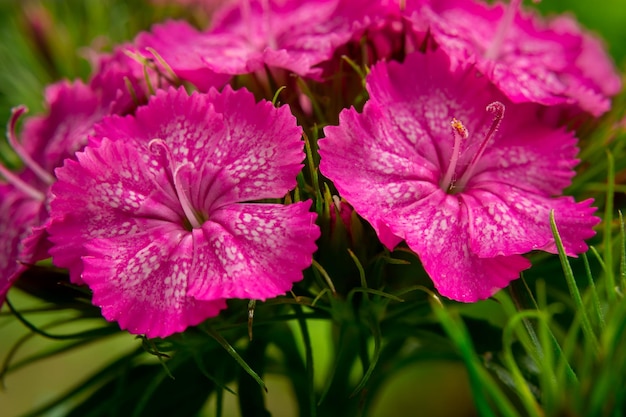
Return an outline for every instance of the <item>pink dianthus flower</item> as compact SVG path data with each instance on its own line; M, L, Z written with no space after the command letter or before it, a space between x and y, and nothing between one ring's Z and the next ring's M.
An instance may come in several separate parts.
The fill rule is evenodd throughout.
M385 15L388 10L398 8L386 1L374 0L358 1L352 0L240 0L218 13L211 28L204 33L181 21L172 21L153 27L151 32L141 34L136 41L137 47L144 52L147 48L153 48L173 70L179 78L189 81L205 92L212 86L222 86L234 75L253 73L266 67L284 69L304 77L320 79L323 70L317 65L332 58L337 48L361 35L368 25ZM152 55L146 51L147 57Z
M0 230L5 238L0 248L0 306L7 291L27 265L49 257L49 244L45 227L48 220L47 200L49 187L55 181L54 170L86 144L88 135L96 122L106 114L129 106L119 89L106 80L97 81L87 86L81 81L61 81L46 88L45 97L48 108L48 114L28 118L19 139L15 131L18 118L25 112L25 107L15 108L9 127L9 136L11 144L25 165L20 172L12 173L3 166L0 173L7 183L0 185Z
M161 91L132 116L107 118L100 123L84 152L77 154L77 161L68 161L57 173L59 180L52 189L50 240L56 245L50 250L56 265L69 268L71 279L84 281L93 290L93 303L101 307L103 316L133 333L144 333L149 337L164 337L216 315L228 298L266 299L287 292L302 276L302 270L310 265L319 233L314 213L308 212L310 201L286 205L254 202L265 199L280 198L293 188L304 157L301 130L287 107L275 108L268 102L255 103L253 95L245 90L233 91L228 86L222 94L213 89L207 94L187 94L184 89Z
M620 91L621 83L620 78L599 39L581 29L572 17L562 16L546 21L533 13L519 10L521 1L513 0L506 6L500 3L489 5L482 1L472 0L443 0L433 1L417 0L409 3L407 14L411 14L416 26L427 30L438 46L449 54L453 65L475 64L477 69L499 87L509 99L516 103L533 102L550 106L563 104L575 106L595 116L599 116L610 108L610 97Z
M403 64L395 62L377 64L366 79L370 98L360 115L354 108L341 112L339 125L324 128L326 138L319 141L321 159L320 168L357 212L372 224L382 242L392 250L402 239L416 253L441 294L450 298L466 302L487 298L515 278L531 264L523 254L535 250L556 251L549 220L552 209L567 253L573 255L587 250L584 240L594 235L593 226L598 223L590 199L577 204L571 197L560 196L574 174L576 151L576 137L562 129L555 129L543 123L539 116L541 106L533 104L514 104L484 77L477 77L474 69L457 66L451 71L449 59L443 52L417 53L408 56Z

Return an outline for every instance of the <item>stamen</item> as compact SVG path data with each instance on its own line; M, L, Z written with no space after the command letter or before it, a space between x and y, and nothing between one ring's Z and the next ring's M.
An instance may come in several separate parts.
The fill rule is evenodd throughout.
M184 213L192 228L200 228L204 221L201 219L193 208L187 194L181 184L179 178L182 170L189 168L189 164L188 163L175 167L174 160L170 150L166 143L162 139L156 138L149 142L148 147L151 152L165 158L166 159L172 175L171 179L175 189L178 198Z
M252 16L251 4L250 0L245 0L240 3L240 8L242 17L242 21L246 23L245 26L247 30L246 37L250 44L254 38L254 27L252 24L252 20L251 16Z
M468 130L460 121L453 117L451 124L454 140L452 155L446 172L440 184L441 188L448 191L454 187L453 183L453 179L460 154L461 141L468 138L469 134Z
M45 195L41 192L35 188L25 182L11 171L4 166L5 165L0 164L0 175L5 178L5 180L19 190L33 199L38 200L42 202L45 201Z
M497 59L501 51L504 42L509 31L512 26L516 13L521 6L522 0L510 0L510 1L499 24L493 40L491 44L484 54L485 58L493 60Z
M491 140L497 131L504 116L505 110L504 104L496 101L490 104L486 107L487 111L494 114L494 118L488 131L478 151L468 165L460 180L456 183L458 188L463 189L473 174L475 167L487 148Z
M12 109L12 115L8 126L7 127L7 136L9 144L24 163L26 167L32 170L35 175L42 180L45 184L50 185L55 182L55 178L38 164L26 151L22 146L17 139L17 136L15 132L17 123L19 119L28 109L24 106L19 106Z
M272 23L272 13L270 9L270 5L268 0L262 0L261 4L263 12L263 20L264 28L266 32L267 36L267 41L269 48L274 49L278 49L278 44L277 42L275 30L273 29L274 25Z

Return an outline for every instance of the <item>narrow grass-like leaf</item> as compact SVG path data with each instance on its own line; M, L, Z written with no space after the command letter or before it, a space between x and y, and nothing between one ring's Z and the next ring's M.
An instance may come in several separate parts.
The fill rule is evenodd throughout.
M358 288L354 288L350 291L351 295L353 293L359 292L367 294L377 295L386 299L395 301L399 302L403 302L404 300L392 294L382 291L368 288L356 287Z
M603 244L603 256L606 266L605 271L608 300L610 303L616 299L615 278L613 268L613 257L612 230L614 201L615 167L613 154L608 150L606 151L607 161L607 186L605 208L603 223L604 223ZM583 330L584 328L584 320L583 322Z
M286 89L286 86L282 86L278 88L274 94L274 95L272 99L272 105L276 106L277 104L278 99L281 92Z
M366 74L361 68L358 64L357 64L349 57L345 55L342 55L341 58L344 61L357 73L362 82L363 87L365 87ZM367 68L366 71L367 73Z
M527 415L533 417L540 417L538 412L539 406L528 386L527 382L522 375L520 370L516 362L512 351L513 337L514 330L517 324L528 318L537 318L541 319L542 314L537 311L523 311L510 318L503 330L503 354L504 360L511 374L516 386L517 392L526 409Z
M600 265L603 271L606 271L606 265L602 257L598 251L594 246L590 246L590 250Z
M144 353L143 349L139 348L107 365L102 369L66 392L53 400L21 416L22 417L36 417L44 415L50 415L50 411L74 397L87 390L106 379L110 375L115 373L119 369L125 366L137 356Z
M538 317L537 324L539 340L544 353L540 367L539 375L541 386L541 400L544 413L549 415L553 413L559 402L558 394L559 390L555 372L555 356L562 355L559 344L556 340L550 328L552 323L551 319L553 314L561 312L562 308L562 304L548 305L545 281L541 280L537 282L537 302L539 307L538 312L542 313Z
M369 327L372 332L374 343L374 349L373 354L368 367L361 380L351 393L350 397L354 397L362 390L369 380L372 374L375 369L377 364L380 357L382 342L382 336L379 324L374 317L369 317L368 323Z
M457 316L453 316L437 299L431 300L432 308L445 331L459 351L468 371L473 396L479 415L483 417L494 417L498 416L509 417L518 417L520 416L512 405L504 392L502 391L482 365L477 356L466 328ZM495 410L499 411L496 415Z
M316 271L317 271L321 274L333 295L336 295L336 290L331 278L330 277L324 268L315 260L312 260L312 265Z
M600 350L598 341L592 327L588 316L586 307L583 303L572 269L567 256L555 222L554 213L554 209L550 213L550 224L557 248L562 267L570 294L575 304L577 310L577 314L581 314L582 327L586 338L592 346L595 354L598 354L599 350ZM614 288L612 297L609 290L609 300L614 299Z
M203 329L208 335L215 339L244 370L247 373L255 380L260 387L267 392L267 388L263 380L259 376L244 360L226 339L220 334L211 327L210 326Z
M113 326L107 326L69 334L51 334L33 324L24 317L13 305L8 297L4 300L16 318L26 327L33 332L47 338L55 340L61 340L78 339L98 336L102 334L109 334L110 328ZM73 321L77 321L83 318L79 316L71 319L64 320L58 323L58 325Z
M363 288L368 288L367 282L364 269L361 263L358 258L351 249L347 249L350 256L354 262L359 272L360 281Z
M526 351L536 363L540 363L542 361L543 353L543 349L533 326L529 321L525 320L523 322L526 331L517 330L517 337L520 342ZM507 316L508 319L512 318L522 310L523 308L515 289L516 284L512 284L509 288L510 297L508 297L505 291L501 291L494 295L494 298L499 302ZM534 298L533 299L534 309L538 308Z
M326 119L318 101L315 98L311 90L306 82L300 77L296 77L296 83L304 95L309 98L317 121L322 125L326 125Z
M307 379L307 391L309 395L308 402L309 402L308 415L311 417L316 417L317 413L315 393L314 376L314 370L313 351L311 338L308 330L308 326L302 311L302 307L298 305L292 307L298 319L298 323L300 330L304 347Z
M335 345L335 350L334 359L326 383L323 388L317 403L318 406L322 405L329 395L332 387L340 385L342 389L345 389L343 382L348 380L349 372L355 360L355 353L358 349L355 345L355 341L359 338L355 333L355 325L350 321L343 321L339 329L338 339ZM341 378L341 384L337 384L337 378Z
M159 373L150 381L148 385L144 387L141 391L141 396L137 400L134 407L131 417L137 417L141 416L143 412L153 395L166 378L173 378L172 374L169 371L170 368L168 367L168 372L163 372Z
M623 294L626 287L626 233L624 230L624 217L621 210L619 210L619 230L620 240L619 267L620 285Z
M589 287L589 291L593 308L598 325L602 332L605 328L605 322L603 310L601 306L599 295L596 287L594 278L593 278L588 258L586 253L581 254L584 265Z

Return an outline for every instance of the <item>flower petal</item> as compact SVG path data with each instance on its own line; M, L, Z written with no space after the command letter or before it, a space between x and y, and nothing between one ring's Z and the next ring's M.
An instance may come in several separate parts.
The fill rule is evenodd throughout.
M190 233L171 224L149 230L145 233L108 239L95 239L86 245L86 254L83 258L84 266L83 279L93 291L92 303L102 308L102 314L108 321L117 321L122 329L126 329L133 334L144 334L148 337L165 337L199 323L210 317L216 316L226 305L224 300L216 298L209 301L199 301L187 295L189 277L193 251L193 240Z
M442 295L458 301L471 302L490 297L498 290L507 286L510 281L519 277L521 271L530 267L530 261L520 255L481 257L472 250L467 208L460 202L459 198L439 191L434 193L417 203L398 210L394 217L389 219L392 231L405 239L409 247L417 253L425 269Z
M283 206L266 204L244 204L228 206L212 213L212 217L199 229L194 229L194 262L191 270L192 282L190 282L189 295L199 299L209 300L219 298L246 298L263 300L283 294L292 288L293 283L302 279L302 271L312 263L312 255L316 249L315 241L320 235L319 227L315 223L315 213L308 212L310 201Z
M610 108L609 96L619 92L619 78L609 57L598 47L596 39L581 29L575 21L567 16L545 21L535 14L526 12L516 13L500 45L494 47L507 6L497 3L490 5L478 1L456 0L441 0L436 2L420 2L420 11L414 15L429 22L429 32L439 47L450 54L454 65L475 64L477 68L491 80L514 102L519 103L528 101L550 106L560 104L574 104L595 116L599 116ZM416 22L419 27L423 24L421 20Z
M579 161L575 158L578 152L577 141L573 133L549 127L540 123L533 105L511 105L512 114L506 114L492 145L487 151L477 166L474 176L467 188L485 188L491 183L503 183L545 197L561 194L564 189L571 184L571 180L575 174L574 167Z
M469 190L461 197L469 212L469 235L472 251L482 257L490 257L502 255L522 254L534 250L542 250L557 253L550 225L550 211L555 210L555 218L567 255L574 256L578 253L585 252L588 248L584 241L596 234L592 228L601 220L593 215L595 208L590 207L591 199L578 204L571 197L551 198L543 197L500 183L495 183L488 188Z
M153 48L181 80L191 82L202 91L207 91L212 87L220 87L228 82L232 75L245 73L245 57L237 47L242 42L232 37L216 37L208 38L185 21L169 21L152 27L151 32L143 32L136 38L135 43L142 53L148 58L155 58L147 48ZM208 65L204 57L213 57L219 52L220 60L215 60L216 65Z
M419 154L413 140L409 138L393 124L380 122L383 118L383 112L374 101L367 102L361 116L353 109L340 113L340 126L327 126L324 130L326 138L319 141L321 159L320 170L324 175L331 179L342 196L354 207L357 212L370 222L385 245L392 249L399 241L386 232L386 214L398 205L409 204L426 196L438 189L435 185L439 175L437 166ZM415 136L422 137L419 131ZM417 129L417 125L412 126Z
M69 268L73 282L80 282L82 247L84 243L93 239L135 234L161 222L175 221L182 224L182 216L179 202L175 198L174 191L164 188L168 183L163 173L147 171L145 161L149 156L141 152L130 143L119 141L113 142L105 138L98 148L86 147L84 151L77 154L77 161L67 160L64 166L56 171L58 181L52 187L50 239L54 244L51 253L57 266Z
M97 134L92 140L97 143L106 136L116 140L133 141L144 147L155 138L162 139L171 151L174 162L177 166L188 164L196 170L202 170L201 182L196 180L191 191L196 207L208 208L204 200L211 200L211 206L219 206L236 202L282 197L296 185L296 177L302 166L301 162L304 158L302 133L288 107L276 108L267 101L256 103L253 94L245 90L234 91L227 86L222 93L212 89L208 94L193 94L189 97L184 89L160 91L151 100L148 106L138 109L135 116L123 118L116 117L108 118L96 127Z
M45 92L46 102L49 108L49 114L29 118L25 123L23 131L21 135L24 147L35 161L41 165L46 171L51 172L57 167L61 165L64 159L70 157L87 143L87 137L92 131L94 123L98 122L107 113L109 103L102 103L99 94L80 81L72 83L61 81L46 88Z
M0 240L0 308L2 307L7 292L26 267L17 261L20 254L24 255L22 241L30 232L39 219L38 215L43 206L42 202L31 199L18 190L7 184L0 184L0 236L3 236Z

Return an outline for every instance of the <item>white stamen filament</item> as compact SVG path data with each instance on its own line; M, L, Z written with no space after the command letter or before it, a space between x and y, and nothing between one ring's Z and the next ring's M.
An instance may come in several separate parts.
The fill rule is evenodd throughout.
M41 201L45 201L45 194L41 192L25 182L12 172L1 164L0 165L0 176L4 177L6 181L25 194L34 199Z
M246 36L247 36L247 40L250 44L254 38L254 33L253 35L254 27L253 29L251 14L252 16L250 0L241 1L240 8L242 16L242 21L246 23L245 27L246 27L247 31Z
M445 175L440 183L441 189L448 191L453 187L453 179L460 154L461 141L468 138L469 132L461 122L455 118L452 119L451 124L454 140L452 155Z
M16 138L15 131L16 125L19 118L26 110L25 106L20 106L12 109L12 115L7 130L7 135L9 143L21 158L27 167L31 168L37 174L36 168L43 170L38 164L36 164L19 144ZM11 185L33 199L40 201L45 201L45 194L23 180L17 175L0 163L0 175ZM55 182L53 177L50 183ZM34 170L32 166L36 167ZM50 175L46 172L45 172L48 176Z
M506 8L503 16L499 23L496 33L491 44L484 54L485 58L493 60L497 59L501 51L505 39L513 23L516 13L521 6L522 0L510 0L509 4Z
M150 141L148 147L151 152L158 154L163 154L167 160L172 175L171 179L176 193L184 213L192 228L200 228L203 222L196 212L193 208L187 193L183 188L180 182L180 175L182 170L189 168L189 163L183 164L176 167L170 150L166 143L161 139L156 138Z
M275 32L273 28L272 21L272 14L270 9L270 5L268 0L263 0L262 2L264 26L267 36L268 46L272 49L278 49L278 46L276 37Z
M482 142L478 151L474 156L466 168L463 174L456 184L457 188L462 190L473 175L478 162L484 153L493 137L497 131L504 116L505 110L504 104L500 102L493 102L486 107L487 111L494 114L494 117L489 129Z
M19 119L28 109L24 106L19 106L12 109L12 115L8 126L7 127L7 136L9 144L27 167L39 178L46 184L50 185L55 182L55 178L35 161L22 146L19 142L15 133L16 125Z

